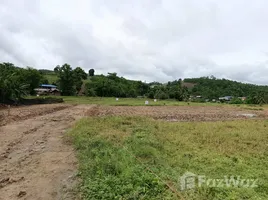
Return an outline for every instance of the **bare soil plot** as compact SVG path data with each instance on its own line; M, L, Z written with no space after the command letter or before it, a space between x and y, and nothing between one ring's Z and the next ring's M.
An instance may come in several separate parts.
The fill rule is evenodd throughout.
M2 109L0 109L0 126L11 122L23 120L33 117L42 115L52 113L56 111L62 110L66 108L71 107L71 105L61 104L48 104L44 105L37 105L29 106L11 107L10 110L6 107L8 106L2 106Z
M169 121L207 121L230 120L238 119L255 118L253 119L260 118L268 118L268 113L264 110L245 110L245 109L228 106L224 107L220 106L104 106L100 107L100 106L89 111L88 115L106 116L107 115L130 116L147 116L152 117L155 119L161 119Z
M76 159L71 145L66 144L63 139L64 132L72 125L75 120L83 116L85 111L93 106L79 106L61 105L58 104L54 105L45 105L22 107L11 109L11 115L5 121L5 125L0 127L0 200L25 199L44 199L48 200L61 199L75 199L70 190L73 186L75 182L74 177L77 168L76 163ZM0 110L2 114L7 110Z

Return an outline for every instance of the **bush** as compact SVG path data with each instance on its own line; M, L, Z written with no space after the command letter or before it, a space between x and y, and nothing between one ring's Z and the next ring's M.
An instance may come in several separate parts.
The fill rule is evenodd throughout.
M157 93L155 97L155 98L163 100L165 99L169 99L167 98L169 97L165 92L161 91Z
M127 95L129 97L136 98L137 96L137 94L135 90L133 89L129 90L129 91Z
M92 88L88 88L90 89L86 90L86 95L88 96L93 97L97 96L95 90Z
M230 104L243 104L244 103L241 99L237 98L233 98L230 102Z
M150 91L148 95L148 98L153 99L154 99L154 92L152 91Z

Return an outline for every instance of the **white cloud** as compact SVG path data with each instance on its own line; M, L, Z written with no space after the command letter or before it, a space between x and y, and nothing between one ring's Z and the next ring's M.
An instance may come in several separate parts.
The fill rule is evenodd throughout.
M22 1L12 0L1 0L0 5L0 62L7 61L12 62L19 66L32 66L38 68L53 69L57 64L70 63L73 67L80 66L87 70L94 67L97 73L117 72L119 76L146 81L166 81L180 78L212 75L260 84L268 84L267 48L268 44L268 16L267 12L268 4L267 0L238 0L234 1L230 0L223 1L213 0L135 0L80 0L76 1L70 0L26 0Z

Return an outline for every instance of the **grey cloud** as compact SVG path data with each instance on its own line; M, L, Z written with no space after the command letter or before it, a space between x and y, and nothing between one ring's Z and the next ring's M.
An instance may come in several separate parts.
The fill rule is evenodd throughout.
M228 78L251 83L268 84L267 50L268 42L268 16L267 12L268 2L264 0L253 1L249 0L226 1L206 0L138 0L134 1L128 0L81 0L77 3L71 0L31 0L27 1L4 0L0 1L0 54L1 62L6 61L13 62L17 65L24 66L28 65L39 68L48 68L53 69L56 65L68 62L74 67L80 66L87 70L94 67L97 73L117 72L119 76L125 76L130 79L165 82L173 79L214 75L221 78Z

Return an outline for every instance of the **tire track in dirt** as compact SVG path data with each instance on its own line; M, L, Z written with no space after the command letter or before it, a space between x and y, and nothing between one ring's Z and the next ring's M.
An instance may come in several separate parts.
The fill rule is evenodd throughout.
M20 144L23 140L24 135L36 132L39 129L45 125L45 123L37 127L35 127L31 129L24 132L23 133L19 138L17 138L13 141L8 144L6 149L2 154L1 156L0 154L0 161L4 159L7 159L10 153L11 153L16 149L18 149L18 144Z
M53 113L57 111L63 110L70 107L74 106L75 105L61 104L51 104L47 105L36 105L30 106L12 107L10 110L6 108L7 109L4 109L0 110L0 126L2 126L12 122L24 120L30 118L47 114Z
M27 199L44 199L48 200L61 199L75 199L71 190L76 182L75 175L77 167L77 162L72 147L64 142L63 136L67 129L78 119L82 117L88 112L96 106L89 105L81 105L77 106L70 106L51 113L40 116L33 117L25 120L10 123L4 126L0 127L0 155L2 155L0 159L0 200Z

